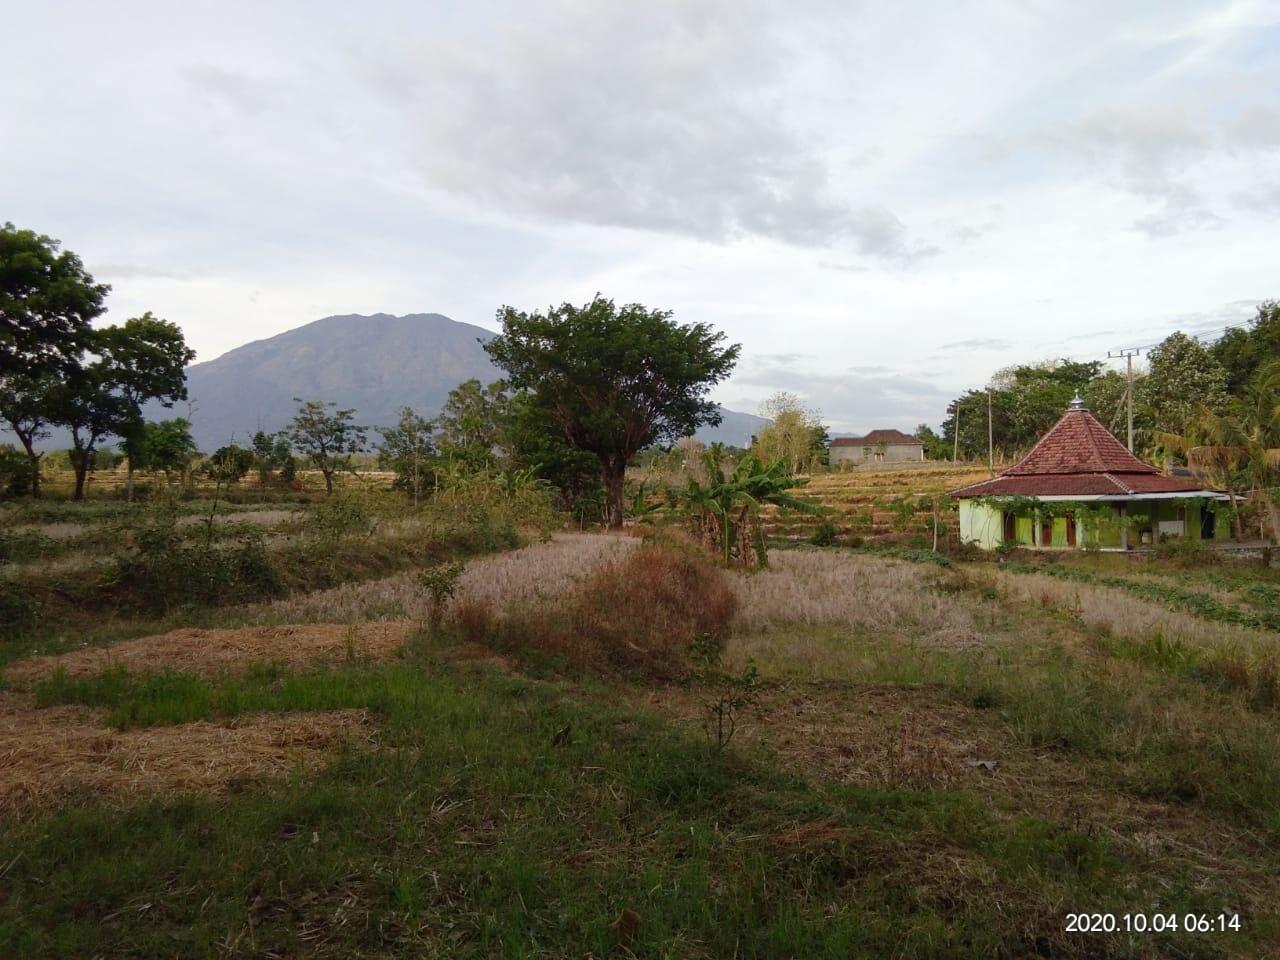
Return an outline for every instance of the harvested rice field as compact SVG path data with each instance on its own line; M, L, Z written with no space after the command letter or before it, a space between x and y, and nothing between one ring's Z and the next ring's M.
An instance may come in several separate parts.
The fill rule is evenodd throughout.
M927 562L922 554L777 547L763 571L722 570L682 540L558 533L467 558L438 608L420 575L446 569L447 558L270 600L210 608L192 623L67 643L4 666L0 709L0 954L7 956L399 956L1256 957L1280 950L1280 702L1267 699L1277 634L1232 613L1263 593L1244 574L1198 575L1220 606L1151 591L1162 571L1106 571L1106 581L978 562ZM1169 931L1141 937L1068 932L1067 913L1088 910L1238 916L1242 928L1208 936Z

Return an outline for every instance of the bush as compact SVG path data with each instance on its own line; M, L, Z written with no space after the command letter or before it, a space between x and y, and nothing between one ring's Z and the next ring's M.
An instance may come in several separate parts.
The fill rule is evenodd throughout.
M265 549L261 533L257 531L246 532L231 546L189 542L177 524L175 512L166 508L132 531L133 548L114 560L108 584L127 606L161 612L177 607L193 605L214 605L259 599L282 593L281 579Z
M696 644L723 644L736 608L736 600L723 572L702 551L645 545L633 549L625 558L600 567L567 596L529 610L508 612L503 618L477 610L474 604L460 604L449 621L466 641L494 644L513 654L531 651L562 657L575 664L597 670L619 670L659 678L687 676Z
M810 538L810 543L815 546L824 547L834 546L837 541L837 529L834 524L828 521L819 522Z
M1214 557L1214 551L1202 541L1179 536L1162 537L1156 548L1155 553L1160 558L1180 567L1188 568L1202 565L1212 561Z
M29 460L24 452L10 445L0 445L0 494L6 497L14 497L25 496L31 492L32 474Z

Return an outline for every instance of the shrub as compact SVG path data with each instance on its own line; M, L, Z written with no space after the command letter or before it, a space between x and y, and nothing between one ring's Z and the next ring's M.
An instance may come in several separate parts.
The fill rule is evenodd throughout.
M821 547L825 547L834 546L837 541L837 529L834 524L828 521L822 521L816 525L814 532L810 538L811 544Z
M1180 567L1193 567L1205 564L1213 559L1214 554L1212 549L1202 541L1179 536L1162 537L1156 547L1155 552L1158 557Z
M32 474L30 462L25 453L10 445L0 445L0 495L7 497L16 497L23 496L31 492Z
M171 510L161 510L132 531L133 546L114 560L107 586L115 590L126 605L147 610L165 611L174 607L202 604L212 605L271 597L282 592L281 580L266 551L260 531L245 532L231 547L189 542L176 522L176 514Z
M482 614L465 603L452 612L451 622L465 640L493 643L514 654L530 651L562 657L575 664L597 670L621 670L663 679L687 675L695 644L724 642L735 610L736 600L722 571L700 550L641 545L620 560L601 566L565 597L522 611L508 611L503 618Z

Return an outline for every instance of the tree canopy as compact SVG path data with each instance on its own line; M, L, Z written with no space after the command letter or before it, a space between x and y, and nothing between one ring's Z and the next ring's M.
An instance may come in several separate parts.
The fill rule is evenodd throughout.
M354 409L338 409L335 402L305 401L294 397L300 406L287 431L290 443L322 473L328 494L332 495L334 477L338 471L350 469L352 456L365 450L367 428L354 423Z
M705 424L719 423L718 407L706 396L711 388L729 375L739 357L739 345L724 346L724 335L704 323L676 324L671 312L630 304L621 307L600 295L581 307L566 303L542 313L527 313L505 305L497 314L504 333L485 344L486 351L505 372L512 389L528 391L569 445L597 456L606 493L609 526L620 527L623 513L623 482L627 462L636 452L653 443L669 443Z
M60 250L60 242L6 222L0 229L0 378L17 374L38 375L51 370L69 371L77 367L91 332L91 322L105 311L104 300L110 286L96 283L75 253Z

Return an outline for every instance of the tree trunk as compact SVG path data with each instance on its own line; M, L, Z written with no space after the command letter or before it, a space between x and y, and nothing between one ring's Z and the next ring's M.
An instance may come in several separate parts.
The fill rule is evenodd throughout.
M331 496L333 492L333 471L329 470L322 471L326 486L326 491L328 496Z
M76 451L73 456L73 465L75 481L73 500L78 501L83 501L87 474L89 455L87 451Z
M127 460L126 485L126 502L133 502L134 498L134 466L133 457L129 456Z
M624 457L616 456L601 457L602 480L606 494L606 521L609 529L620 529L623 524L623 494L626 462Z
M35 453L33 438L23 434L18 434L27 454L31 472L31 492L33 499L38 499L40 495L40 460L44 454Z

